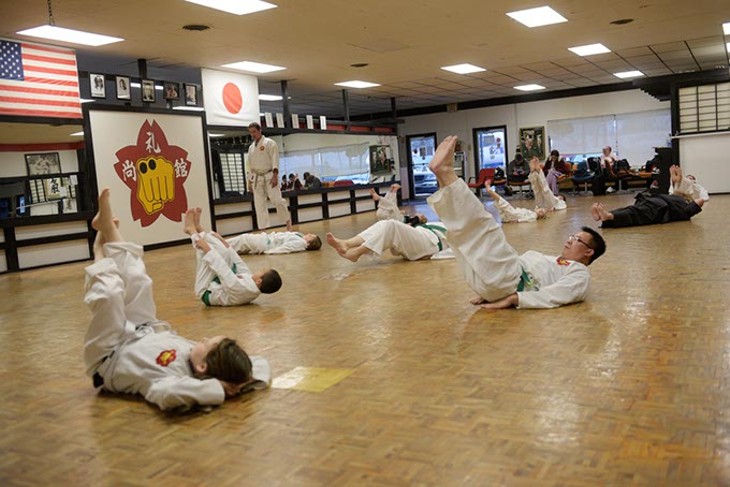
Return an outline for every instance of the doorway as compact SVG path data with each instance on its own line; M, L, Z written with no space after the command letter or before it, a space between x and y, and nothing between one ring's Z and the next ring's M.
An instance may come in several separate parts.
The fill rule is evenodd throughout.
M506 151L507 144L506 131L506 126L497 126L495 127L477 128L473 129L473 133L475 156L475 176L478 177L479 171L486 168L501 168L506 172L507 159L508 155Z
M410 181L409 195L410 199L426 197L435 192L438 188L437 182L434 174L429 171L428 166L435 152L437 137L436 133L410 135L406 137L406 142L408 154L408 170Z

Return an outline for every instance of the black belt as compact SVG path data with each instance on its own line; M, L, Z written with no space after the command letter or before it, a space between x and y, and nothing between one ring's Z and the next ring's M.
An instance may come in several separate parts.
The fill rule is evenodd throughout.
M95 388L99 388L104 386L104 380L102 376L97 372L96 371L92 377L93 383L93 387Z

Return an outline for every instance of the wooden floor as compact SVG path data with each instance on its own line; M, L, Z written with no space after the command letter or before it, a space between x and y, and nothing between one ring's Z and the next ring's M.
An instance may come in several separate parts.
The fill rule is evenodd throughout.
M274 388L230 402L210 412L178 416L165 415L138 398L96 394L83 371L81 347L89 314L82 303L83 263L0 276L0 485L434 485L730 485L730 196L716 196L693 221L630 229L606 229L608 253L591 267L594 280L586 302L556 310L483 312L467 303L471 295L454 261L406 262L391 258L353 264L338 257L332 249L285 256L253 256L245 259L254 270L271 265L283 274L284 288L244 308L206 308L193 297L194 255L189 246L147 252L146 261L154 282L160 318L170 321L181 335L194 339L221 334L238 338L248 351L269 358L275 378L297 367L352 369L351 374L321 393ZM590 221L588 207L598 199L610 207L625 205L630 195L568 198L569 209L543 222L505 225L507 237L520 252L531 249L557 254L566 236ZM350 236L375 221L373 213L299 226L301 230Z

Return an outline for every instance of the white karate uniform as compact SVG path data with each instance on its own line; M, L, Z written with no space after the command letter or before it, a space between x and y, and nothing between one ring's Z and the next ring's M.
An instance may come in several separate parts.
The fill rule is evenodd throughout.
M472 193L465 182L461 179L441 189L428 199L429 204L439 216L448 230L446 236L469 285L478 295L491 303L517 292L519 308L551 308L583 300L586 296L590 277L587 267L581 263L548 256L532 251L527 252L521 256L509 245L500 227L478 198Z
M682 193L683 197L688 201L693 201L700 198L706 202L710 199L708 191L696 182L686 177L683 177L679 185L676 187L672 184L669 189L669 194L674 194L675 192Z
M407 260L412 261L430 258L447 258L449 246L445 238L445 227L437 222L429 223L427 227L422 225L413 227L397 220L380 220L358 235L364 240L363 245L374 253L379 256L386 250L390 250L395 255L400 256ZM439 256L440 252L445 255Z
M249 167L253 174L253 187L254 205L259 229L264 229L270 227L267 199L272 201L276 208L277 216L281 223L288 221L290 217L286 201L282 198L278 178L273 188L271 182L274 175L273 171L279 169L279 156L278 147L275 141L262 135L258 143L254 142L249 146L248 155Z
M555 196L552 192L547 183L545 176L541 170L539 171L532 171L528 177L528 179L532 185L535 196L535 203L537 208L543 208L549 211L565 209L567 206L565 201Z
M193 246L199 238L204 238L212 249L206 253L196 247L197 266L195 288L195 293L207 306L236 306L250 303L260 295L261 291L253 280L251 271L232 247L225 247L222 242L210 234L203 233L192 235Z
M93 377L97 372L103 380L103 388L112 392L140 394L163 410L198 405L219 405L225 401L225 392L221 383L215 379L194 378L189 359L190 353L195 343L179 336L172 331L169 324L156 318L156 308L152 295L151 282L142 260L143 250L139 245L125 242L105 244L104 249L106 257L86 267L86 291L84 300L91 310L92 318L85 337L84 356L87 374ZM251 357L254 381L250 389L263 389L271 383L269 363L261 357Z
M397 205L397 191L389 191L379 199L376 215L379 220L385 220L390 219L402 221L403 219L403 215L400 211Z
M498 198L494 204L498 211L500 219L503 223L515 223L528 222L537 220L537 212L524 208L515 208L503 198L497 194Z
M236 252L240 254L282 254L300 252L307 250L307 243L302 233L296 232L277 232L265 233L248 233L226 239L227 241Z

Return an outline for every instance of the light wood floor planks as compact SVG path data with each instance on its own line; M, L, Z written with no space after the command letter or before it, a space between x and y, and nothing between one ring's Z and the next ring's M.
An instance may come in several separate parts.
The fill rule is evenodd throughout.
M730 196L716 196L693 221L660 226L605 230L609 252L592 266L593 282L587 302L549 311L478 311L467 303L471 295L453 261L407 262L392 259L354 264L339 258L332 249L285 256L253 256L245 259L254 270L271 265L281 272L285 285L278 294L261 297L254 306L206 309L193 296L194 255L189 245L148 252L145 261L154 280L159 317L170 321L180 334L194 339L223 333L238 338L249 352L268 357L275 377L297 367L354 369L353 373L322 393L273 389L230 402L212 412L179 417L166 415L136 398L96 394L83 372L81 348L88 315L82 301L83 263L0 276L0 485L532 485L730 485L730 219ZM543 222L506 225L507 237L520 252L533 248L556 254L566 236L590 221L588 206L599 199L612 208L631 202L628 195L568 198L569 209ZM304 231L350 236L375 221L374 213L299 226Z

